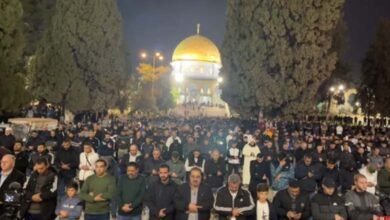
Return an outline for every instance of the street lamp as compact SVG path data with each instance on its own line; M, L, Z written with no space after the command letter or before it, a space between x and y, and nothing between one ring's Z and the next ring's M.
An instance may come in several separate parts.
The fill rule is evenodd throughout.
M153 97L154 95L154 83L155 71L156 61L156 57L159 61L163 61L164 60L164 56L159 52L155 52L155 53L152 59L152 79L151 92ZM148 56L146 52L142 52L141 54L141 58L144 59L146 59Z
M343 91L345 88L345 86L341 84L342 85L339 85L338 89L340 90L338 91Z
M223 82L223 78L222 77L218 77L217 81L218 83L222 83Z

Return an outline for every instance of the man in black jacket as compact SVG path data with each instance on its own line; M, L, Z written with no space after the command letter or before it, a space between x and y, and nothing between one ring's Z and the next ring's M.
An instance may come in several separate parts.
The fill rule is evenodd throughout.
M295 169L295 176L298 181L299 179L300 189L306 193L312 193L316 190L317 186L317 181L318 183L321 179L322 175L321 171L322 171L323 166L321 163L317 162L318 163L313 162L313 158L311 153L306 153L302 161L298 162Z
M49 168L50 166L48 162L45 158L38 158L35 163L34 170L29 179L26 186L25 199L21 205L20 215L25 217L26 220L33 220L37 219L42 220L50 220L55 218L55 213L54 213L56 205L57 189L57 175Z
M77 151L71 146L71 139L67 139L63 141L63 146L62 146L57 153L55 160L55 166L59 172L58 179L58 196L61 197L65 195L65 187L76 175L76 170L78 166L79 162L79 155Z
M15 182L19 183L21 187L23 186L25 179L25 174L22 173L15 169L15 158L14 156L10 154L5 154L1 160L1 165L0 186L0 201L3 202L4 200L4 194L9 188L10 184L11 184ZM0 211L2 211L2 207L0 207Z
M29 156L27 152L23 150L23 145L21 141L16 141L13 147L13 151L15 156L15 169L19 171L25 175L29 164Z
M176 211L176 220L189 220L187 219L196 220L205 220L210 218L210 211L213 205L214 198L211 189L208 185L201 183L202 178L202 172L200 168L195 167L191 169L190 174L189 183L184 183L183 185L179 186L175 194L174 200Z
M223 158L221 158L220 153L218 149L214 149L211 154L211 158L206 161L205 166L205 172L206 178L205 183L209 185L213 190L214 192L220 187L223 185L224 176L226 172L226 166L225 162Z
M265 155L261 152L257 156L256 160L251 161L250 166L250 171L251 177L249 186L249 190L251 193L253 199L256 200L257 196L257 185L260 183L267 183L272 184L270 183L271 179L271 175L270 166L271 162L269 161L264 160Z
M161 219L170 220L174 220L174 196L176 189L176 184L170 179L169 174L170 170L168 165L163 164L159 168L159 180L153 183L148 189L146 193L145 202L146 205L149 209L150 216L150 220L157 220Z
M235 174L231 174L228 178L228 186L223 187L218 190L217 193L214 205L214 209L218 212L220 220L230 219L234 217L237 220L245 220L249 216L253 215L254 211L254 207L255 207L253 199L249 191L245 189L241 188L241 180L239 175Z
M274 198L273 203L274 209L276 210L277 214L279 220L286 220L291 219L298 220L305 220L309 219L310 215L310 199L308 195L302 193L300 189L299 182L294 180L290 182L288 188L284 190L279 191Z
M330 219L339 220L347 220L347 213L344 205L344 201L341 197L337 195L336 190L337 185L334 180L330 177L325 177L322 182L322 191L318 192L312 199L311 208L313 220L332 220Z
M125 174L127 170L127 167L130 162L136 162L139 168L139 172L142 173L143 171L144 166L144 162L143 157L138 149L138 146L135 144L131 144L129 148L129 152L123 155L119 162L120 166L120 172L121 174Z

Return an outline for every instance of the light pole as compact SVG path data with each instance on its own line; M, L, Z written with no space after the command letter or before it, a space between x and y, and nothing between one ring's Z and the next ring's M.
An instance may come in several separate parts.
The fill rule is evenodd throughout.
M158 61L162 61L164 60L164 56L159 52L155 52L153 56L152 57L152 76L151 89L151 93L154 98L154 81L155 73L156 63L156 59L160 60ZM141 58L143 59L147 59L148 55L146 52L142 52L141 54Z

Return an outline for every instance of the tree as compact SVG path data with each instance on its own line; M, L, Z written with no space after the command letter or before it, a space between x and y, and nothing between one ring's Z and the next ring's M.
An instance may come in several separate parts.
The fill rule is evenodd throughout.
M121 18L115 1L99 0L92 1L84 0L69 0L65 1L56 1L55 12L50 25L45 35L43 43L32 60L32 89L36 97L45 99L49 102L63 106L73 112L86 111L102 111L115 106L120 98L120 93L126 87L129 77L126 71L126 59L123 41Z
M251 114L261 111L269 115L299 116L313 111L317 91L320 86L331 74L335 67L338 60L337 53L332 49L333 41L333 32L337 25L340 18L344 0L229 0L227 14L227 28L222 49L222 55L224 80L222 97L235 110L242 114Z
M159 109L164 110L168 109L170 105L169 103L171 99L169 79L167 81L166 77L170 71L170 67L166 66L161 66L153 67L153 65L145 63L140 63L137 69L141 79L142 91L138 100L135 105L136 109L147 111L151 111L155 112Z
M384 116L390 116L390 67L390 20L381 20L380 24L375 37L374 41L368 50L365 58L362 64L362 85L360 89L359 94L362 104L362 110L367 113L372 110L375 112L380 113Z
M0 4L0 80L0 114L15 111L28 102L29 98L25 86L24 76L22 73L21 64L23 61L22 56L25 43L23 32L23 9L19 0L3 0Z

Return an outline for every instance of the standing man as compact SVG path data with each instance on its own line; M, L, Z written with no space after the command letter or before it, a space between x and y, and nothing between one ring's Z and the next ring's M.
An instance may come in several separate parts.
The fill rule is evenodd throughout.
M4 134L0 136L0 146L4 146L5 148L11 152L13 151L13 146L15 142L15 138L13 134L12 133L12 128L8 127L4 129L6 130L5 131Z
M61 148L57 153L57 155L55 159L55 165L59 171L58 180L58 197L61 197L65 195L65 186L70 182L76 177L76 170L79 164L79 154L71 145L71 140L66 138L63 142L63 146Z
M211 187L214 192L220 187L223 185L224 176L226 172L226 164L224 158L222 158L218 149L214 149L211 154L211 158L206 161L205 166L205 173L206 177L205 182L207 184Z
M142 202L144 198L145 191L146 181L144 177L139 175L139 168L138 164L134 162L130 162L127 167L127 173L121 177L118 183L117 192L118 216L118 220L141 220L142 208Z
M55 173L50 169L49 170L50 165L47 159L42 157L37 159L34 167L34 171L27 182L25 190L25 199L21 206L20 214L25 217L26 220L50 220L55 218L55 213L57 193L57 177Z
M191 169L189 177L189 182L179 186L176 192L174 201L176 210L176 220L205 220L210 218L210 211L213 205L214 198L210 187L206 185L201 182L202 178L202 173L201 168L195 167Z
M264 160L264 155L263 153L259 153L254 161L251 161L250 166L251 180L250 178L249 191L250 191L253 198L254 199L258 198L257 197L257 185L261 183L265 183L269 184L271 180L271 171L270 166L271 162L269 161Z
M284 190L279 191L274 198L273 205L276 211L279 220L306 220L310 218L310 199L308 195L302 193L298 181L293 180L289 184L288 188Z
M184 162L180 160L180 155L177 151L173 151L171 155L171 160L170 160L166 163L169 167L170 169L170 176L173 181L177 184L179 185L182 184L183 180L185 175Z
M347 213L345 208L343 199L339 196L338 196L336 191L337 185L333 178L329 177L325 177L322 182L322 191L318 192L312 199L311 207L312 215L314 220L347 220Z
M249 216L250 216L255 212L254 207L255 207L253 199L249 191L245 189L241 188L241 180L239 174L231 174L228 178L228 186L223 187L218 190L217 193L214 205L214 209L219 213L219 219L224 220L228 219L233 220L245 220Z
M350 219L359 220L369 220L373 219L375 215L381 215L381 208L379 202L375 196L371 193L367 192L368 182L365 176L361 174L356 174L354 177L354 183L355 189L348 191L345 195L345 205L347 208L348 215Z
M159 168L159 180L155 182L151 185L147 191L145 201L146 206L150 209L150 220L158 220L162 219L167 220L174 220L174 196L176 189L176 185L170 178L170 169L168 165L163 164Z
M108 165L106 161L102 159L98 159L95 164L95 174L88 177L84 183L80 192L80 198L85 201L85 214L84 216L85 220L110 220L110 201L113 197L115 192L115 178L107 173L107 167Z
M256 160L256 156L260 153L260 149L257 145L256 143L256 139L252 137L249 138L249 141L244 147L242 151L242 155L244 156L244 161L242 174L243 176L243 181L242 181L244 185L249 185L251 176L250 171L250 165L251 161Z
M28 153L24 150L23 149L23 145L21 141L16 141L13 147L13 151L15 156L15 169L21 172L21 173L26 174L27 169L29 164L29 157Z

